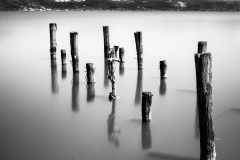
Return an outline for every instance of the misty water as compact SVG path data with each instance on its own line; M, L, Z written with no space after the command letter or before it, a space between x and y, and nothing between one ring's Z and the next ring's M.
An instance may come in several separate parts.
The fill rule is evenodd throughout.
M208 41L207 51L212 53L213 77L212 83L213 113L217 160L235 160L240 159L240 73L240 53L240 13L220 12L170 12L92 11L85 12L1 12L0 21L0 119L1 159L28 159L53 160L57 159L106 160L134 159L138 160L171 159L200 159L200 143L196 97L196 84L194 55L197 51L197 41ZM115 74L117 95L121 98L111 102L107 99L112 86L106 75L106 62L104 58L103 35L103 27L109 25L111 47L117 45L125 48L125 63L117 65ZM152 92L152 122L148 124L141 124L141 101L142 91ZM79 64L80 71L77 75L72 73L70 50L70 35L72 31L78 32ZM57 23L57 56L56 63L51 63L49 50L50 46L49 23ZM136 49L134 35L135 31L142 31L143 37L143 70L139 72L137 68ZM96 84L87 86L85 66L88 62L94 63ZM167 80L160 80L160 72L158 68L160 60L167 60ZM67 55L67 65L64 69L61 64L60 49L66 49Z

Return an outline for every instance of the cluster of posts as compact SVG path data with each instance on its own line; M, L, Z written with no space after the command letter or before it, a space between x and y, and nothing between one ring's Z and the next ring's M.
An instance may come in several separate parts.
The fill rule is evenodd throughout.
M212 85L211 87L212 79L212 58L211 53L207 53L207 42L200 41L198 44L198 50L194 57L195 57L196 80L197 88L197 101L199 117L200 137L200 151L201 149L200 158L202 160L214 160L216 157L214 137L213 123L212 116ZM104 50L104 56L107 60L108 68L107 75L112 85L112 91L109 95L109 99L114 99L115 104L115 99L119 98L116 93L115 76L116 62L124 63L124 48L119 48L119 46L115 46L112 48L110 48L109 32L109 26L103 26ZM78 32L70 32L70 38L71 52L73 73L79 73L78 41ZM150 92L142 92L142 123L151 122L151 110L152 98L153 94ZM142 37L142 32L134 32L136 47L138 66L138 70L143 70L143 60L142 56L143 52ZM56 40L56 33L57 27L56 23L50 23L50 52L52 62L56 59L56 49L57 45ZM93 67L93 63L86 63L86 68L87 72L86 77L87 84L95 84L95 76L94 78L95 68ZM162 60L159 62L160 74L161 79L167 79L167 60ZM67 64L66 61L66 50L62 49L61 54L62 65L63 67ZM117 58L117 53L119 49L119 58Z

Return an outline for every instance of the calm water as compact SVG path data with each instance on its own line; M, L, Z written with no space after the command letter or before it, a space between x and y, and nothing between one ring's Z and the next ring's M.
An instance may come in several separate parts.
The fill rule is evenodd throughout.
M199 159L200 151L198 121L196 103L196 90L194 54L197 50L197 41L208 41L208 51L212 53L213 61L213 116L216 139L217 160L240 160L240 98L239 70L240 48L240 13L198 12L96 12L1 12L0 21L0 55L0 126L1 150L0 159L79 159L83 160L88 159L110 160L131 159L141 160L168 159ZM118 45L125 48L125 63L121 65L117 64L116 79L117 95L122 98L111 102L107 98L112 87L105 74L106 68L103 56L103 37L102 28L106 24L110 29L110 40L111 46ZM68 34L72 31L78 31L80 70L79 75L73 75L70 60L70 39ZM152 121L148 126L141 123L141 91L149 91L153 93L152 114ZM137 70L136 52L134 36L135 31L142 31L143 35L144 68L142 72ZM57 62L51 64L49 49L49 23L57 23ZM96 69L95 78L97 82L93 85L87 85L85 77L86 73L84 67L87 62L92 62ZM168 79L160 82L159 61L165 59L168 63ZM61 66L60 49L66 49L68 63L66 69Z

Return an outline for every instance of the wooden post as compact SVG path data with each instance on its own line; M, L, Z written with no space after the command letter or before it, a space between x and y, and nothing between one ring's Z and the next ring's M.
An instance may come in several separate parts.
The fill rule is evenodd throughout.
M108 59L109 68L108 79L111 81L112 85L112 92L110 92L109 97L110 99L110 97L116 99L117 97L116 91L115 80L115 75L114 75L116 68L116 63L114 62L119 62L119 59L115 58L114 55L114 49L111 50L113 51L109 51L113 54L111 54L112 56L109 58ZM113 59L112 57L113 56Z
M116 59L117 58L117 54L119 47L120 46L114 46L115 54Z
M104 59L104 86L105 88L109 86L108 74L109 70L108 60L105 58Z
M78 50L78 33L76 32L70 32L70 38L71 52L72 60L73 72L79 72L79 65Z
M95 91L94 84L88 84L87 87L87 102L91 102L94 101L95 95Z
M72 93L72 111L78 111L79 109L79 73L77 72L78 73L73 73Z
M136 47L137 53L138 67L138 69L143 69L142 64L143 64L143 60L142 56L143 52L142 39L142 32L136 32L134 33L135 37Z
M161 79L166 79L167 77L167 61L166 60L162 60L161 62L160 60L160 71Z
M207 51L207 42L205 41L199 41L198 44L198 52L196 53L206 53Z
M124 62L124 48L123 47L119 49L119 56L120 62Z
M87 76L86 74L86 76L87 84L91 84L95 83L95 78L94 74L95 72L95 68L93 68L93 63L86 63Z
M63 49L61 50L61 54L62 66L67 64L66 59L66 51L67 50Z
M142 92L142 122L151 122L151 112L152 96L153 96L151 92Z
M104 57L107 58L108 58L108 53L110 49L109 34L109 26L103 26L103 30L104 42Z
M212 114L212 94L211 77L210 77L212 70L211 71L212 65L212 60L211 53L206 53L200 52L202 53L196 53L195 56L196 78L197 76L197 99L199 115L200 138L200 160L215 160L216 156L215 148L214 135L213 125Z
M58 89L57 76L57 64L56 59L52 59L51 62L51 81L52 93L54 94L58 93L59 87Z
M55 23L51 23L49 24L50 32L50 51L51 59L56 59L56 48L57 50L56 46L57 48L56 38L57 24Z
M151 132L151 128L150 123L142 123L142 130L141 134L142 138L142 149L150 149L152 145Z

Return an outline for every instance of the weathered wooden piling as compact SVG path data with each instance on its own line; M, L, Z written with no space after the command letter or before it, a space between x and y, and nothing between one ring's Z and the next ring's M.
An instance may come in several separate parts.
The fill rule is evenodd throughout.
M117 54L119 47L120 46L114 46L115 54L116 59L117 58Z
M143 59L142 56L143 52L142 37L142 32L136 32L134 33L136 45L137 56L138 64L138 69L143 69L143 65L142 67L143 63Z
M198 49L197 53L206 53L207 51L207 42L205 41L199 41L198 44Z
M86 68L87 72L86 76L87 84L91 84L95 83L95 75L94 77L95 72L95 68L93 68L93 63L86 63Z
M104 60L104 86L106 89L109 85L109 81L108 78L109 66L108 61L105 57Z
M109 97L111 97L115 99L117 98L116 90L115 81L115 75L114 75L116 68L116 62L120 62L118 61L120 60L114 57L114 52L115 52L113 48L111 54L112 55L109 59L108 57L108 65L109 69L108 74L108 78L112 84L112 92L110 92Z
M78 50L78 33L76 32L70 32L70 40L71 50L72 62L73 72L79 72L79 65Z
M160 67L160 71L161 79L166 79L167 77L167 61L165 60L163 60L159 62L160 64L159 63Z
M124 62L124 48L122 47L123 48L119 48L119 58L121 63Z
M66 59L66 51L67 50L63 49L61 51L61 56L62 66L67 64Z
M152 96L153 96L151 92L142 92L142 122L151 122L151 112Z
M103 30L104 44L104 57L107 58L108 58L108 54L110 49L109 34L109 26L103 26Z
M142 149L150 149L152 145L151 130L151 128L150 123L142 123L142 130L141 134L142 140Z
M215 137L214 132L212 116L212 89L211 82L212 64L212 60L211 53L204 53L204 51L195 54L196 80L197 78L197 99L199 116L200 138L200 160L215 160L216 156L215 148L214 135Z
M50 51L51 59L55 59L56 57L56 53L57 47L56 38L57 24L55 23L51 23L49 24L50 32Z

